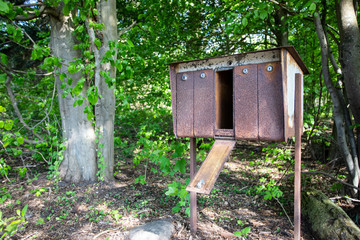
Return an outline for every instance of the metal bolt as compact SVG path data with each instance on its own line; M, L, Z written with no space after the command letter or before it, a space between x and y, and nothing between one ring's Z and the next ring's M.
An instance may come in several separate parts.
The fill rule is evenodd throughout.
M200 75L200 76L202 79L206 77L206 75L203 71Z
M186 76L188 75L184 74L182 76L182 80L185 81L186 81L188 77Z
M201 187L202 189L202 187L205 183L206 182L202 179L197 183L196 187L200 189Z
M267 68L268 73L269 72L273 71L273 66L272 65L268 65Z
M245 74L249 73L248 72L248 68L245 68L241 71Z

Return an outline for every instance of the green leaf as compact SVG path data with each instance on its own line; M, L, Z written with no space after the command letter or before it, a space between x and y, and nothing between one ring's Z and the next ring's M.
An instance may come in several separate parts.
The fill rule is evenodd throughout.
M27 203L22 210L21 212L21 216L24 217L25 217L26 211L27 213L28 205Z
M0 1L0 12L1 14L5 14L9 13L10 9L7 3L8 2L5 2L1 0Z
M260 18L263 20L267 18L268 14L266 11L261 11L260 14Z
M310 11L315 11L316 9L316 4L315 3L311 3L310 7L309 8Z
M133 42L129 39L127 41L129 46L132 48L134 48L134 46Z
M44 219L43 218L39 218L36 223L36 225L39 225L44 223Z
M75 96L77 96L82 92L83 86L85 82L85 78L83 77L79 79L76 85L72 90L72 94Z
M174 171L180 171L181 173L185 173L186 169L186 160L182 158L183 159L177 160L177 161L174 168Z
M90 104L95 105L97 103L98 99L98 91L96 87L95 88L94 92L92 88L89 88L87 92L88 99L90 103Z
M243 234L239 231L235 231L237 232L234 232L234 235L237 237L241 237L242 235Z
M100 49L101 45L101 40L97 38L96 38L94 42L98 49Z
M24 139L21 137L19 137L18 136L17 141L20 145L24 143Z
M0 57L1 61L2 64L7 65L8 64L8 60L7 55L3 54L5 53L0 53Z
M76 63L70 63L69 68L68 66L68 71L72 74L74 74L80 70L78 69Z
M3 121L0 121L0 129L4 128L4 124L5 125Z
M245 16L242 20L242 24L245 28L246 27L248 23L248 20Z
M2 106L0 106L0 113L5 111L5 108Z
M246 236L249 232L250 234L251 228L251 227L247 227L241 230L241 231L244 236Z
M4 74L0 74L0 83L5 83L7 78L7 76L4 72Z
M9 120L5 123L4 128L5 130L10 131L11 130L13 126L13 122L10 120Z
M178 192L178 191L177 187L175 187L169 186L168 189L168 191L164 193L168 196L173 196L177 194Z
M69 4L65 4L63 8L63 14L66 16L68 16L70 12L70 8Z

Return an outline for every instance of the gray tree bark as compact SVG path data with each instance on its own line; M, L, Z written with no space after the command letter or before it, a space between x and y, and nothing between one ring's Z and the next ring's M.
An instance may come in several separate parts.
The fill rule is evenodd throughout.
M350 104L350 108L354 117L356 123L360 124L360 32L356 14L356 11L353 0L337 0L336 2L338 25L340 32L340 37L341 47L340 45L341 62L343 73L346 90L348 98Z
M59 75L55 75L55 79L57 86L59 105L61 117L63 138L65 139L65 146L64 159L60 166L60 176L66 181L76 182L85 181L96 181L97 164L96 157L95 133L91 123L87 118L84 109L88 102L86 99L81 106L73 107L75 100L69 93L65 98L62 97L64 90L60 88L61 82ZM72 13L68 16L62 15L62 4L57 9L60 18L51 17L51 48L53 56L62 59L62 68L58 69L60 73L64 73L73 79L72 86L73 88L81 77L81 73L71 74L67 71L70 63L81 56L81 51L72 49L76 42L75 37L73 34L74 26L72 19ZM86 87L85 85L80 95L86 97Z
M115 82L110 89L109 85L105 81L105 77L101 76L95 83L101 96L98 101L95 107L95 113L96 127L102 137L99 140L99 144L104 145L104 148L99 148L104 159L103 164L105 164L105 168L103 172L104 181L112 181L114 178L113 174L114 162L114 129L115 107L115 96L114 92ZM106 52L110 50L109 42L113 42L117 40L117 29L116 6L116 0L101 0L98 5L100 23L104 23L103 38L101 47L99 51L100 56L103 56ZM109 63L104 63L100 65L100 70L109 73L109 78L116 79L116 69ZM113 58L116 59L116 54Z
M314 20L316 28L317 35L320 43L321 49L321 53L322 71L324 78L325 83L328 90L330 94L333 104L333 112L337 133L337 142L341 152L346 162L348 169L350 173L351 180L353 185L357 187L359 186L359 182L360 172L358 160L356 155L354 156L352 155L347 142L347 137L345 128L345 124L344 109L342 109L341 99L342 97L336 89L331 80L329 69L329 47L326 36L321 23L319 16L314 16ZM354 194L356 194L358 190L354 190Z

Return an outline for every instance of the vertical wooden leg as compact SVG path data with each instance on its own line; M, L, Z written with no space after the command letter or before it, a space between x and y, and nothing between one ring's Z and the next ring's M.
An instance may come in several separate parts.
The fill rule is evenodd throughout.
M302 91L302 78L301 74L296 74L295 77L295 169L294 204L294 240L300 240L301 234L301 143L302 121L302 99L301 95Z
M197 229L197 207L196 192L190 192L190 228L192 233L196 233ZM190 176L191 180L195 177L196 171L196 138L190 138Z

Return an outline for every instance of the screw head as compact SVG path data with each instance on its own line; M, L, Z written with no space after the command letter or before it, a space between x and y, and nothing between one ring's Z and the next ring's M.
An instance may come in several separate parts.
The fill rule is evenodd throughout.
M267 68L268 73L269 72L273 71L273 66L272 65L268 65Z
M248 72L248 68L245 68L242 70L243 74L247 74Z
M188 80L186 79L188 78L186 74L183 74L181 79L184 81Z
M202 79L206 77L206 75L203 71L200 75L200 79L201 77Z

